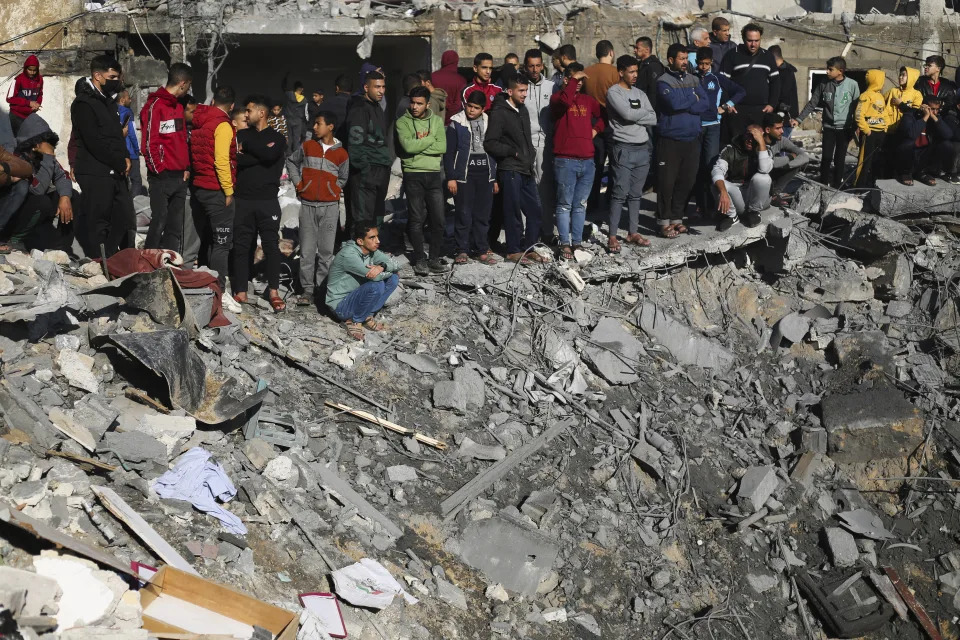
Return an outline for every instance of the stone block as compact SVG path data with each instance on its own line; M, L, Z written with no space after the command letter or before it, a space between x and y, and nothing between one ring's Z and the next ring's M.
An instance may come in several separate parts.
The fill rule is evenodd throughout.
M859 560L859 551L855 540L852 534L841 528L837 527L828 527L824 529L825 539L833 559L833 564L838 567L851 567Z
M37 616L42 615L46 606L55 604L61 594L61 590L56 580L28 571L2 566L0 570L0 589L4 592L11 588L22 589L26 590L26 597L22 604L22 610L13 612L15 616Z
M387 467L385 471L385 475L388 482L395 483L402 483L417 480L418 477L416 469L407 465L394 465L396 466Z
M645 333L668 349L678 363L712 369L722 372L730 371L735 361L734 354L716 341L696 332L688 326L669 315L662 309L651 302L644 302L638 312L637 323Z
M849 394L827 396L822 403L823 422L828 432L828 454L835 462L866 462L880 458L899 458L908 455L923 442L923 421L917 408L903 397L901 392L889 386L883 385L874 388Z
M903 223L873 214L845 209L839 209L823 215L824 230L828 232L833 231L839 243L860 257L870 259L882 257L903 246L917 246L919 237Z
M155 438L147 434L136 431L129 432L108 432L98 445L97 451L114 451L122 457L126 462L135 462L152 461L164 464L168 461L167 447Z
M536 595L539 583L548 575L558 554L558 545L535 531L529 531L500 518L491 518L471 523L464 531L460 547L460 553L466 563L483 572L491 583L500 583L508 590L529 597Z
M583 350L584 357L594 370L611 384L620 385L631 384L640 380L635 370L637 363L646 354L641 343L623 327L617 319L605 318L599 322L591 333L590 340L598 345L588 343Z
M485 388L482 376L474 369L467 367L462 367L455 370L452 381L441 381L434 386L433 393L434 407L441 409L452 409L460 413L479 410L483 406L485 399Z
M506 457L506 451L503 446L495 445L483 445L476 442L468 437L464 437L457 452L458 457L467 457L480 460L501 460Z
M760 510L778 486L778 481L775 468L771 465L750 468L741 480L737 496L740 507L748 513L753 513Z
M884 301L905 299L909 293L912 282L912 266L910 260L901 253L891 254L871 263L871 266L880 268L884 273L872 282L877 298Z

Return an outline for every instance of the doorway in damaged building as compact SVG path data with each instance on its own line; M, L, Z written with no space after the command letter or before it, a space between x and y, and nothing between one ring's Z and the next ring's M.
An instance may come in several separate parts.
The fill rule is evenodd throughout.
M345 74L353 80L356 90L362 61L355 51L362 38L358 36L320 35L240 35L232 37L233 45L219 73L215 85L226 84L234 87L239 101L249 94L264 94L274 100L282 99L281 82L287 75L291 91L294 80L302 81L308 101L313 91L320 89L327 98L333 96L335 79L341 74ZM402 76L422 69L431 71L430 43L428 38L416 36L377 36L374 40L370 61L382 68L386 76L388 109L393 113L402 91ZM198 101L206 102L207 96L202 95L206 73L206 60L199 57L190 60L195 70L194 85Z

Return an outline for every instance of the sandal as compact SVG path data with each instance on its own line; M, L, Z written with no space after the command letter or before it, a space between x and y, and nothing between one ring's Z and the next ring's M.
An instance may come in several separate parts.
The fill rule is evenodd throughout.
M469 260L468 254L462 252L457 254L455 258L454 263L460 265L467 264Z
M349 336L357 340L362 341L364 338L364 331L363 326L359 323L353 322L348 320L343 323L343 325Z
M514 262L526 266L533 264L533 262L526 254L522 253L516 253L512 254L508 254L506 257L506 261Z
M688 232L688 228L684 225L682 223L674 225L674 230L679 234L687 233Z
M671 239L675 239L679 234L675 229L674 225L669 225L665 226L660 227L659 235L664 238Z
M906 186L913 186L914 183L911 177L900 177L896 180L901 184L902 184Z
M270 296L268 301L274 312L280 312L285 310L286 308L285 302L278 296Z
M377 321L372 315L362 322L362 326L370 330L379 332L380 331L386 331L389 327L385 323Z
M560 249L560 255L563 260L567 261L574 260L574 255L572 250L569 245L562 245Z
M626 238L626 243L634 244L639 246L646 247L650 246L650 241L639 233L630 233Z
M936 186L937 182L934 178L928 175L924 175L919 178L920 182L928 186Z
M487 251L477 256L476 260L481 263L487 265L494 265L498 262L494 254L490 251Z
M608 244L607 249L610 254L619 254L621 250L620 242L616 236L610 236L608 239Z
M551 262L550 258L545 257L534 251L527 252L527 257L531 262L540 263L546 263Z
M233 299L240 304L249 304L248 296L246 292L240 292L233 295Z

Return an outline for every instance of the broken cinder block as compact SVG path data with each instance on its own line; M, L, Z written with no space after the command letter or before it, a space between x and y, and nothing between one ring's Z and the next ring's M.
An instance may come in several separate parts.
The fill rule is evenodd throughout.
M778 486L778 481L775 468L771 465L750 468L741 480L737 496L740 507L747 513L753 513L760 510Z
M864 462L879 458L894 458L907 456L923 442L923 421L917 409L896 389L883 385L872 389L850 394L828 396L822 401L823 421L828 433L828 454L834 461L843 463Z

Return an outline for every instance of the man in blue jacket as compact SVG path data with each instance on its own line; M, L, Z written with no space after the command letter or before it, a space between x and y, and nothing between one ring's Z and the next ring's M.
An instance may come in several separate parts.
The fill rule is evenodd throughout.
M131 107L132 101L128 89L123 89L117 96L118 112L124 132L127 149L131 163L131 168L128 176L131 196L147 195L147 190L143 187L141 172L141 155Z
M687 73L687 48L678 42L669 47L667 56L668 70L657 80L657 103L659 138L657 152L658 161L657 174L657 216L661 237L674 238L688 230L683 223L686 206L696 179L700 153L701 115L710 110L715 110L716 106L701 86L699 78Z

